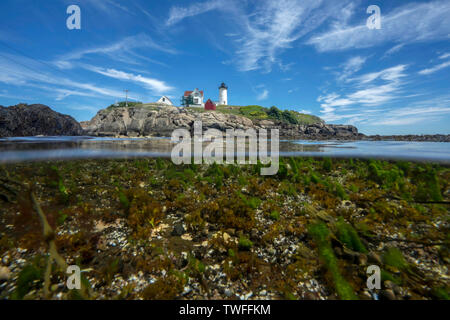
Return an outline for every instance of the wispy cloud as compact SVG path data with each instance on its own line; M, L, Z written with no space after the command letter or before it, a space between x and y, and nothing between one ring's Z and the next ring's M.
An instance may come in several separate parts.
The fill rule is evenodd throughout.
M107 69L99 67L91 66L85 66L85 68L89 70L108 77L120 80L134 82L142 85L158 94L167 92L174 88L170 86L163 81L156 79L140 76L142 75L137 75L113 69Z
M240 71L247 71L260 70L264 72L270 72L275 64L283 71L288 71L294 63L284 63L278 56L288 48L292 48L295 42L320 26L331 17L336 24L345 23L354 12L354 6L349 0L333 1L325 2L321 0L281 0L277 1L267 0L262 0L254 3L255 7L251 13L246 12L246 2L218 0L212 0L204 2L191 4L185 7L172 7L166 25L171 26L185 19L214 10L219 10L227 13L225 17L230 20L233 32L227 32L226 36L235 44L234 56L232 60L237 66Z
M154 61L135 52L135 49L144 48L148 48L170 54L175 54L176 51L166 46L156 43L152 38L145 34L138 34L138 35L127 37L112 44L79 50L77 50L61 56L55 61L55 65L62 69L73 68L73 61L81 60L83 58L90 55L103 55L109 57L110 59L131 64L138 64L137 59L146 60L154 63Z
M343 81L347 80L350 76L359 71L367 60L367 57L357 56L356 56L349 59L343 64L341 65L342 71L339 75L338 78L339 81Z
M388 57L398 52L406 45L402 43L397 45L396 45L385 52L385 53L382 58L383 59Z
M442 118L442 116L450 114L450 98L447 96L441 96L437 98L413 103L406 107L388 111L381 117L372 120L373 124L392 126L408 125L438 120Z
M97 97L101 96L106 97L123 97L123 92L97 85L87 82L78 82L70 79L42 69L42 65L31 59L3 53L0 56L0 68L2 71L0 74L0 82L11 85L24 86L45 90L57 95L56 99L62 99L66 96L72 95Z
M321 25L325 20L331 16L339 16L343 7L345 8L346 1L340 1L339 4L333 3L321 8L322 1L318 1L308 0L304 1L294 0L288 0L272 1L267 0L259 2L258 8L253 15L241 17L242 36L236 40L239 49L235 52L237 56L235 60L241 71L264 70L262 71L270 72L274 63L280 63L278 56L285 50L292 47L293 43Z
M176 24L186 18L191 17L205 13L214 10L225 7L227 5L227 1L219 0L212 0L208 1L199 3L191 3L188 7L184 7L176 6L171 8L170 11L169 16L166 22L166 25L169 26Z
M351 26L347 25L335 26L328 31L312 37L307 43L315 46L318 51L335 51L359 48L367 48L379 45L388 42L399 42L404 43L423 42L441 39L448 39L450 32L450 21L447 16L450 16L450 6L447 0L442 0L423 3L408 3L390 12L386 13L382 12L382 30L371 30L367 28L364 20L358 24Z
M428 75L436 72L443 69L450 67L450 61L446 61L448 62L445 62L430 68L424 69L418 72L419 74L424 75Z
M353 90L343 95L335 92L320 96L317 101L321 103L321 109L322 117L327 121L334 121L358 117L358 119L363 119L364 115L371 114L377 111L377 107L392 101L398 98L403 84L402 79L407 76L405 72L407 65L399 65L397 66L381 70L381 71L364 74L353 78L349 78L347 81L353 84ZM366 108L371 107L372 109Z
M269 91L266 89L265 89L257 96L257 100L260 101L265 100L267 99L269 95Z
M122 14L125 12L129 14L132 14L132 12L128 7L113 0L82 0L82 4L85 4L91 6L97 10L103 12L104 12L109 15L115 15Z

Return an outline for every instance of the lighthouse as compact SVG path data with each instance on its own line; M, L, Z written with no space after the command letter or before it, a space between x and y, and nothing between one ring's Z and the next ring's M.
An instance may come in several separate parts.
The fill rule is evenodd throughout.
M220 87L219 88L219 104L222 105L228 105L227 94L228 87L224 84L226 83L222 83Z

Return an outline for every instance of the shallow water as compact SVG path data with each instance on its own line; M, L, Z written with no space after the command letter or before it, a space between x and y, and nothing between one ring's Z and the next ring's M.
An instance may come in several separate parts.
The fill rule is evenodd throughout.
M27 161L73 159L100 158L124 158L147 157L169 157L174 144L167 138L108 138L86 137L23 137L18 138L6 138L0 139L0 163ZM382 141L329 141L281 140L280 145L280 156L308 156L319 157L323 156L353 158L375 158L395 160L400 159L422 161L430 161L444 163L450 163L450 143L428 142Z

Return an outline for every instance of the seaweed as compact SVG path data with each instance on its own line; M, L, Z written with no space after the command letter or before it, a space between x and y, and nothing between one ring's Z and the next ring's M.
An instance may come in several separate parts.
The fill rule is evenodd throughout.
M357 233L353 227L348 223L346 223L342 217L339 217L335 225L336 227L339 240L345 244L349 249L363 253L367 253L367 250L364 245L361 241Z
M178 297L181 293L184 285L184 281L179 278L182 278L172 274L164 278L158 278L155 282L148 285L143 291L142 295L145 300L172 300Z
M16 283L16 287L15 291L11 294L11 299L16 300L22 300L25 296L31 289L35 281L38 281L41 286L42 284L44 271L43 267L39 261L39 257L34 261L26 265L20 272L17 279Z
M272 211L269 216L270 218L271 219L275 221L279 220L280 218L280 214L279 212L275 210L276 211Z
M253 244L254 243L247 238L243 236L241 236L239 240L239 244L238 245L240 250L247 251L248 251L252 248Z
M321 222L317 222L308 226L308 231L309 233L316 243L318 247L319 255L330 273L333 279L336 291L339 297L344 300L353 300L358 299L353 290L353 289L340 273L337 259L335 256L329 239L330 233L325 223Z
M409 268L409 264L406 261L402 253L398 248L394 247L390 247L384 252L383 257L383 262L387 265L397 268L401 270L405 270Z

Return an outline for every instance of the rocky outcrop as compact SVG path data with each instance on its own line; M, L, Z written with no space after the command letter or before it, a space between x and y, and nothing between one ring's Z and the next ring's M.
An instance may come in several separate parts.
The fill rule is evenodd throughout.
M367 136L367 140L372 141L404 141L427 142L450 142L450 135L436 134L432 135L399 135L383 136L377 135Z
M83 130L78 122L70 116L61 114L52 110L47 106L39 104L28 105L24 104L19 104L19 105L7 107L0 106L0 137L17 137L42 135L49 136L74 136L83 134Z
M168 107L160 108L130 107L128 108L117 108L100 110L97 114L89 123L85 124L86 128L87 134L99 136L117 136L117 135L134 137L141 136L171 136L173 130L180 128L185 128L193 132L193 127L194 121L198 120L202 121L204 131L205 129L214 128L223 131L227 129L242 129L244 130L252 128L257 129L279 129L281 137L319 139L324 138L349 139L357 139L360 135L354 126L332 125L325 124L321 122L311 125L299 125L291 124L279 121L265 120L252 120L248 118L231 114L226 114L212 111L210 112L185 108Z

